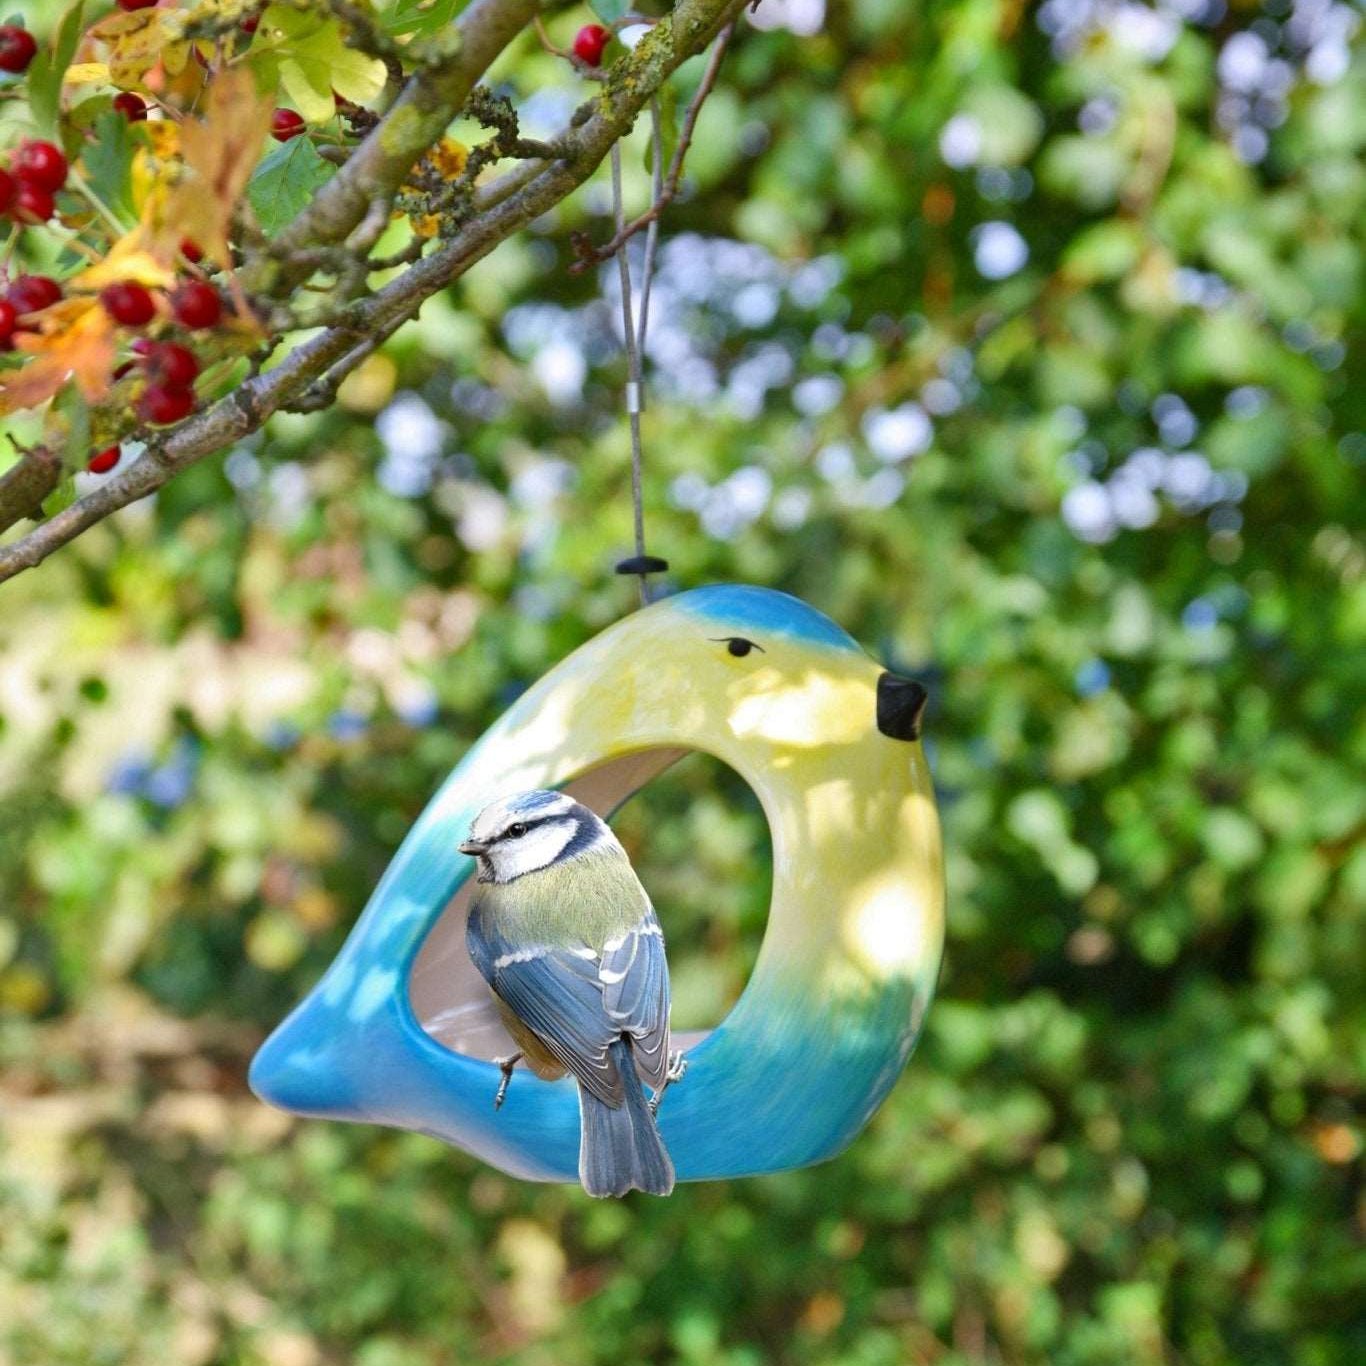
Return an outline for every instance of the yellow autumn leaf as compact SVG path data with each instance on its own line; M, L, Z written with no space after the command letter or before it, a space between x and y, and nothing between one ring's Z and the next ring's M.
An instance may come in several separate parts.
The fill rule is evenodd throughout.
M109 78L113 84L126 88L140 84L149 71L160 64L171 74L183 70L189 54L189 43L184 40L185 17L180 11L152 8L128 13L118 11L90 29L90 35L107 45Z
M143 134L150 145L149 149L152 155L163 160L168 160L180 153L180 139L179 126L171 119L150 119L143 124Z
M108 64L103 62L86 62L74 64L68 67L63 78L65 84L70 85L97 84L108 84L112 81Z
M185 119L180 128L180 145L189 174L176 186L166 201L164 219L158 226L158 239L175 244L186 236L197 243L209 258L226 269L232 265L228 241L234 214L258 160L270 126L273 103L258 92L253 74L244 67L232 67L219 74L208 88L204 101L204 119Z
M87 402L97 402L107 394L116 357L116 323L91 297L69 298L47 312L43 320L43 332L20 334L16 343L30 358L17 370L0 372L0 416L41 404L56 394L69 379L74 379Z
M130 281L152 288L167 288L174 282L175 274L171 262L162 260L147 249L145 229L139 228L118 241L99 262L76 275L70 282L70 288L79 291L98 291L115 282Z

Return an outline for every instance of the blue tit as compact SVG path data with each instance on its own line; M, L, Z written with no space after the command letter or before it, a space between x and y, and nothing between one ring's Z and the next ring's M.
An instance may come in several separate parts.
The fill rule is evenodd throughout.
M459 850L478 859L478 877L466 929L470 957L489 985L519 1053L498 1063L504 1074L493 1104L501 1105L515 1063L522 1058L537 1076L550 1081L569 1073L577 1081L581 1124L579 1178L590 1196L621 1196L633 1189L666 1196L674 1185L674 1170L653 1118L665 1088L682 1075L683 1058L670 1052L670 988L662 930L648 896L613 832L595 813L564 793L538 790L507 797L482 810ZM647 1101L642 1082L654 1089L654 1099Z

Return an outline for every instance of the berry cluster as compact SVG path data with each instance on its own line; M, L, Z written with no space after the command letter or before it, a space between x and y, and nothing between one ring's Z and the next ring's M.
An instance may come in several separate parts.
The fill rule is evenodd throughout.
M130 375L131 401L141 424L163 426L179 422L196 409L195 386L201 367L197 344L189 335L218 327L225 307L217 289L193 268L204 256L191 240L180 243L183 274L168 287L127 279L108 284L99 292L97 305L115 327L125 354L112 373L116 381ZM57 213L56 196L67 184L70 169L62 147L56 142L27 140L0 159L0 236L10 221L25 228L49 223ZM5 280L8 272L0 264L0 352L15 350L18 338L28 334L20 349L36 354L60 345L66 326L81 314L78 308L55 309L64 300L64 285L46 275L22 275ZM0 73L23 75L38 56L38 44L20 23L0 24ZM130 89L115 92L111 108L131 124L146 121L153 112L153 98ZM281 144L308 134L305 120L295 109L276 108L270 132ZM103 474L118 466L122 450L114 444L90 456L87 469ZM338 95L337 112L356 132L371 114ZM251 43L261 20L259 9L239 19L239 46ZM129 14L154 8L159 0L113 0L117 9ZM193 51L203 66L209 63L196 47Z
M177 342L136 338L129 347L137 359L126 363L115 373L118 378L140 364L146 381L136 406L140 419L154 425L166 425L186 418L195 406L193 386L200 369L199 360L189 348ZM173 322L190 331L202 331L216 326L222 318L222 300L213 286L199 279L183 279L165 299ZM100 294L100 304L117 324L130 329L143 329L157 317L158 301L147 287L128 280L106 287ZM192 259L200 254L192 243L184 243L184 254ZM96 460L109 455L104 451Z
M137 414L145 423L166 426L186 418L195 408L194 384L200 372L200 362L192 350L178 342L137 337L129 345L134 358L116 369L114 378L121 378L139 366L146 381L137 402ZM167 303L174 322L191 331L214 327L222 317L222 302L216 290L203 280L186 279L168 294ZM119 282L102 290L99 301L114 321L127 328L141 329L153 321L159 309L151 291L136 282ZM117 465L122 451L116 444L95 454L86 465L91 473L106 473ZM189 241L182 245L182 254L193 261L203 254Z
M55 213L55 193L64 186L68 173L68 162L60 148L48 141L32 140L21 143L13 155L8 168L0 168L0 216L8 215L21 224L34 225L48 222Z

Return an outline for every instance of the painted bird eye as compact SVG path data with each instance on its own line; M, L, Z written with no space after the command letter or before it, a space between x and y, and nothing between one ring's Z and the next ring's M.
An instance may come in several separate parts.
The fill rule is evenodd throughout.
M743 658L756 649L763 653L763 648L753 641L743 637L735 636L731 637L713 638L719 643L726 643L729 654L734 657Z
M509 838L519 838L527 833L528 827L525 823L519 823L511 824L506 833Z

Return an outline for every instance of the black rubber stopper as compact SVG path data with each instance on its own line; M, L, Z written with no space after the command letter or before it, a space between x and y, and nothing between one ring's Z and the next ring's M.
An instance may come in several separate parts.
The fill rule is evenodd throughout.
M630 557L621 561L615 566L615 572L624 575L642 576L666 572L669 568L668 560L655 556L646 555Z

